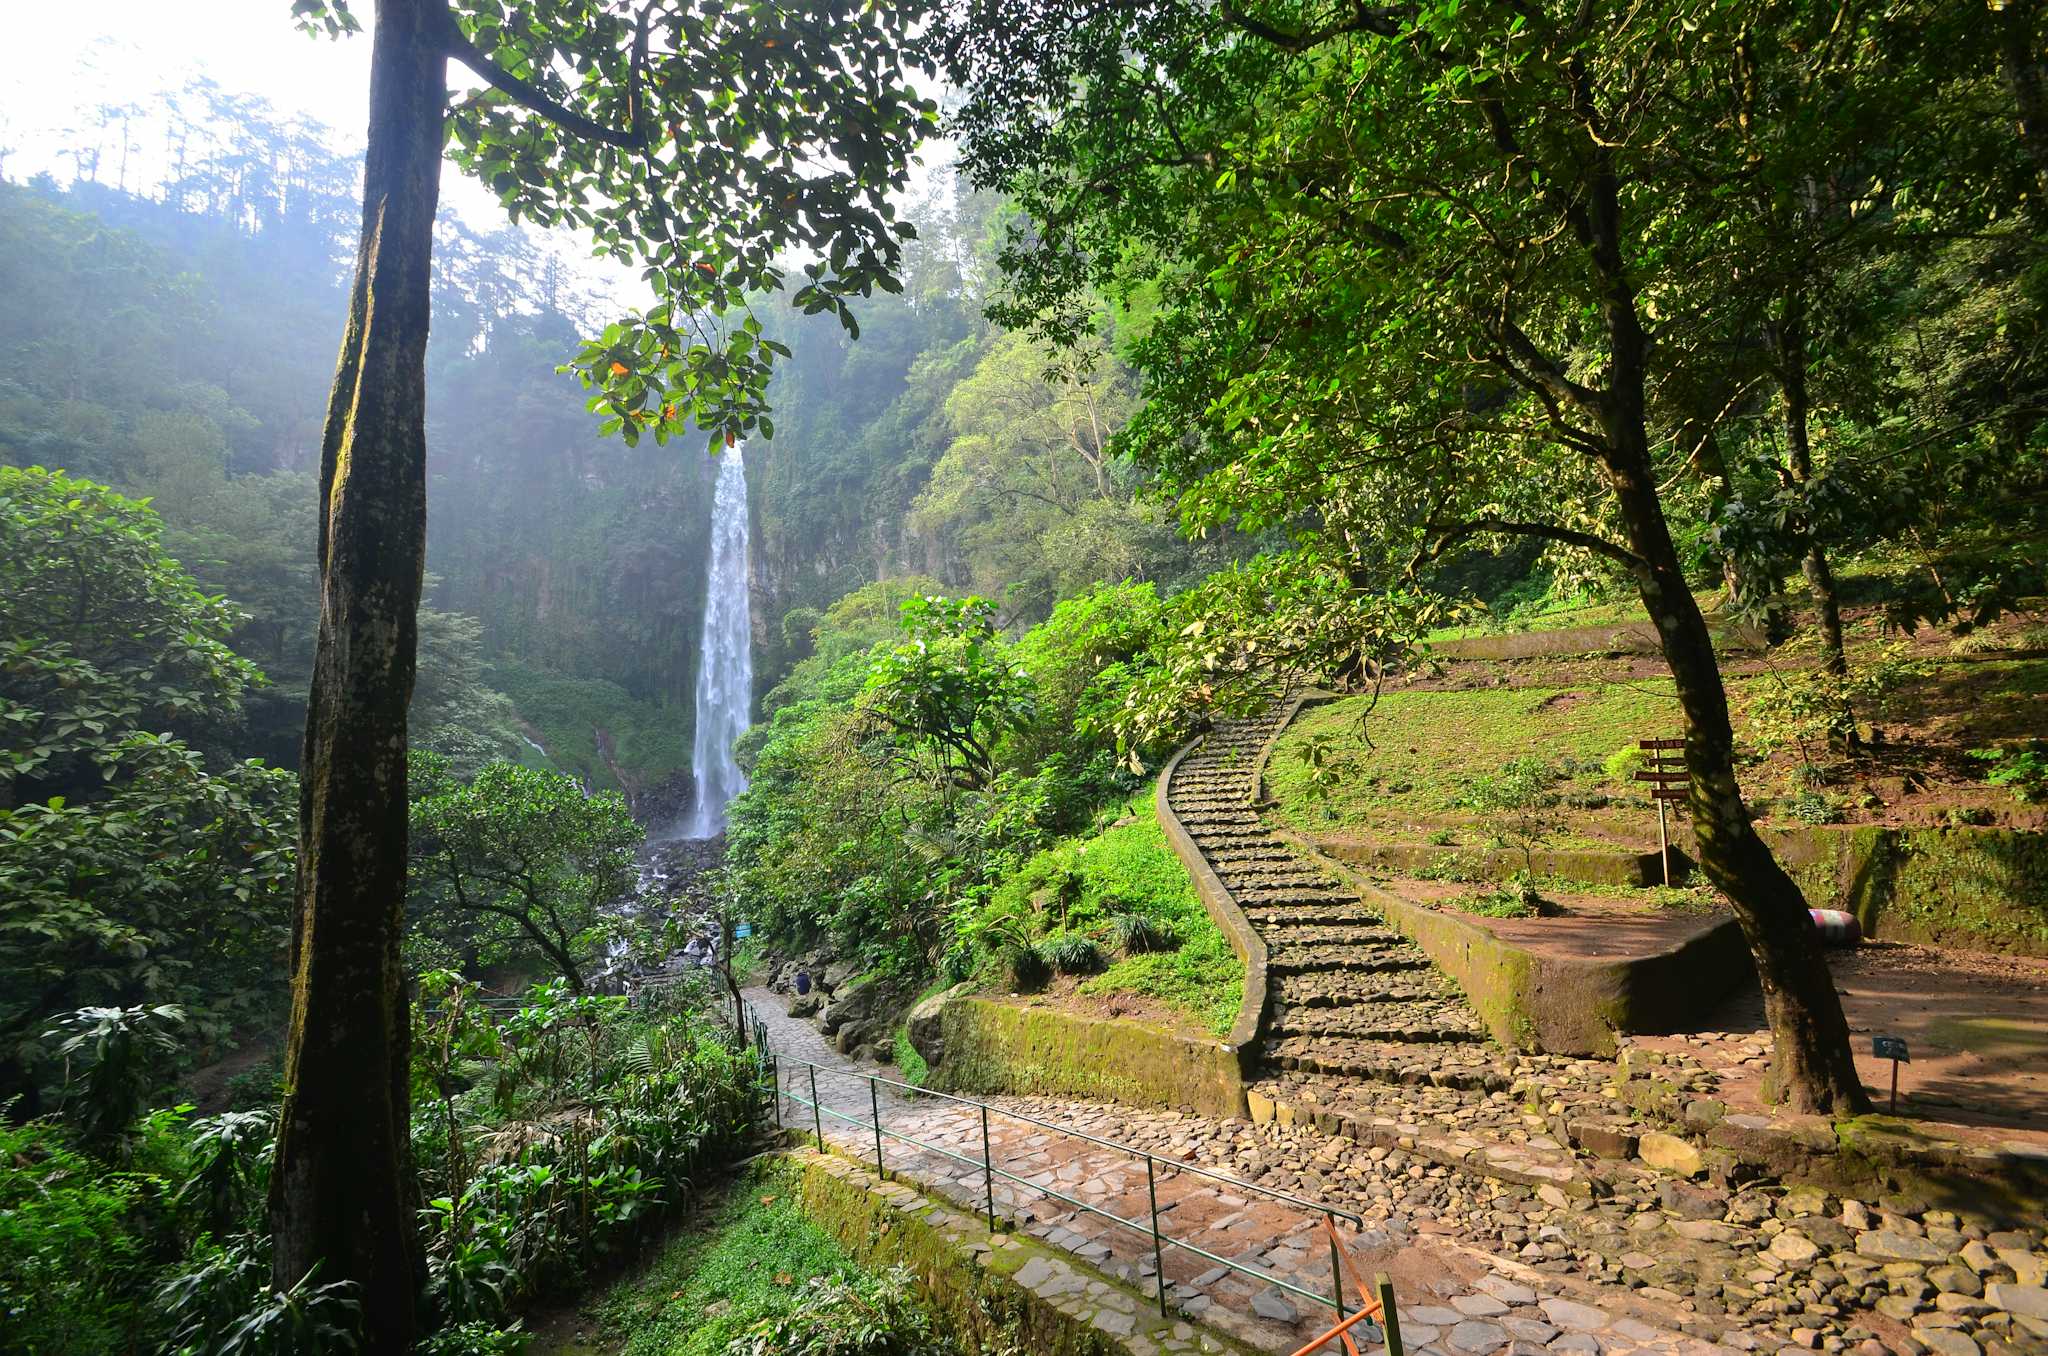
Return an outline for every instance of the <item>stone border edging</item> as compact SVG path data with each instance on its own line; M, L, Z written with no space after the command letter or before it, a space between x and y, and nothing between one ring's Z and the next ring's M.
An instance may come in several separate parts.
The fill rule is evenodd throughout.
M1189 874L1206 911L1229 940L1245 966L1244 990L1237 1017L1224 1041L1236 1056L1241 1088L1255 1077L1259 1042L1263 1033L1268 995L1268 952L1265 944L1198 847L1170 804L1170 784L1183 759L1207 737L1199 736L1177 750L1162 769L1156 784L1155 815L1168 841Z
M1365 880L1349 865L1323 852L1312 840L1285 830L1278 832L1381 911L1389 923L1424 949L1438 966L1458 981L1498 1042L1509 1048L1575 1055L1613 1055L1616 1035L1664 1033L1698 1021L1754 972L1747 946L1732 916L1706 924L1659 951L1617 962L1543 956L1526 950L1453 913L1425 908Z
M954 1204L900 1182L876 1180L870 1168L835 1154L790 1148L774 1156L772 1170L790 1175L808 1216L865 1265L907 1265L918 1277L928 1306L969 1340L963 1347L986 1350L1017 1349L1054 1356L1143 1356L1194 1351L1248 1353L1252 1350L1215 1329L1179 1317L1161 1319L1154 1303L1058 1249L1018 1233L990 1233L984 1221Z

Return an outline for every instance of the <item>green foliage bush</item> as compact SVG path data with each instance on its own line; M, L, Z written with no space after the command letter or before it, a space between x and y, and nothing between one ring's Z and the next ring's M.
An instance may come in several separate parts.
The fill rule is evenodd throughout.
M560 1291L647 1237L714 1164L737 1153L761 1118L758 1063L682 996L667 1007L627 1011L625 999L572 995L563 984L536 988L517 1011L495 1014L455 975L428 975L415 1015L413 1156L420 1176L428 1309L439 1332L427 1348L447 1355L511 1351L513 1307ZM145 1113L111 1134L104 1123L135 1103L129 1047L148 1036L147 1024L115 1011L73 1023L81 1040L66 1120L0 1126L0 1350L30 1353L159 1349L181 1356L356 1350L354 1290L310 1275L285 1292L274 1292L263 1216L275 1131L274 1111L236 1111L189 1121L190 1106ZM89 1096L100 1109L74 1118L74 1102ZM121 1086L93 1086L102 1068Z
M802 1211L800 1202L775 1177L749 1172L738 1179L710 1217L669 1246L641 1278L618 1285L597 1308L607 1332L619 1336L622 1356L719 1356L798 1308L811 1278L861 1280L859 1269L832 1237Z
M159 1212L157 1184L147 1176L114 1171L78 1152L62 1129L46 1121L10 1126L0 1121L0 1350L28 1353L121 1350L150 1277L151 1226Z
M1988 784L2008 787L2021 802L2034 805L2048 799L2048 745L2039 740L2022 746L1981 748L1969 750L1969 756L1985 764L1985 780Z

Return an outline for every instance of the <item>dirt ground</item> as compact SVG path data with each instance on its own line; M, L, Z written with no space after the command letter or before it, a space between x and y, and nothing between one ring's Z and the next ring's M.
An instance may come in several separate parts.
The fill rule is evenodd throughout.
M1947 950L1900 943L1867 942L1858 947L1833 950L1828 955L1847 1018L1857 1065L1880 1110L1888 1106L1892 1063L1872 1055L1872 1037L1883 1035L1905 1038L1912 1058L1899 1069L1899 1114L1962 1127L1959 1137L1987 1142L2021 1139L2048 1147L2048 960ZM1760 994L1753 988L1730 998L1716 1014L1713 1029L1692 1035L1638 1038L1637 1043L1654 1049L1687 1050L1721 1071L1723 1095L1732 1110L1757 1112L1770 1043Z

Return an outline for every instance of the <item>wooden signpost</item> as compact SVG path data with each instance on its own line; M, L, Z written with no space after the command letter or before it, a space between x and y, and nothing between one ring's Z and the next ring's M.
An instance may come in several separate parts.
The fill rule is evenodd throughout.
M1684 754L1685 741L1681 738L1639 740L1639 748L1649 755L1649 769L1635 773L1635 780L1652 783L1650 794L1657 804L1663 882L1668 888L1672 883L1669 837L1665 802L1683 802L1689 796L1689 773L1686 769Z

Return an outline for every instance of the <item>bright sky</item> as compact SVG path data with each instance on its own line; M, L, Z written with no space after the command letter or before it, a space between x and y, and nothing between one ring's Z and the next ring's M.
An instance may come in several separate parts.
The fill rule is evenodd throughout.
M84 111L102 104L128 102L208 76L226 89L258 94L282 110L299 112L332 126L353 145L361 145L366 114L370 46L367 33L337 42L310 38L293 27L287 0L95 0L67 5L9 3L7 21L13 51L0 82L0 143L9 147L8 177L22 178L38 169L62 170L49 162L51 132L78 126ZM356 6L367 23L370 5Z
M0 0L13 53L0 64L0 172L19 182L44 169L66 181L74 168L58 151L83 139L71 133L91 125L88 115L103 104L148 103L153 96L207 77L227 91L259 95L284 114L297 114L332 128L342 147L358 154L365 138L372 0L352 5L366 31L337 41L307 36L293 25L289 0L73 0L69 5ZM643 294L635 273L589 257L589 245L571 234L551 237L589 291L631 304ZM442 202L479 231L494 230L504 222L494 196L450 167L444 167ZM910 197L926 191L933 166L950 158L941 142L925 150L926 168L913 171ZM143 128L130 181L150 182L155 139ZM110 161L102 161L99 179L110 183L117 177ZM108 134L106 154L115 157L118 133ZM467 72L451 69L451 80L466 84Z
M372 6L367 0L352 6L366 31L337 41L307 36L291 21L289 0L77 0L69 5L0 0L13 53L0 67L0 169L17 182L45 169L62 180L72 177L72 164L58 150L81 140L74 131L91 125L89 113L102 105L140 102L207 77L227 91L259 95L280 111L330 126L341 148L358 154L365 138ZM444 166L443 201L477 230L493 230L504 223L494 196L449 166ZM640 291L636 276L625 270L590 260L588 245L558 236L559 247L591 290L629 298ZM139 159L151 156L155 141L146 127L137 134ZM137 163L130 180L149 181L154 169ZM110 161L102 161L101 182L116 178ZM107 155L116 155L117 134L108 134Z

